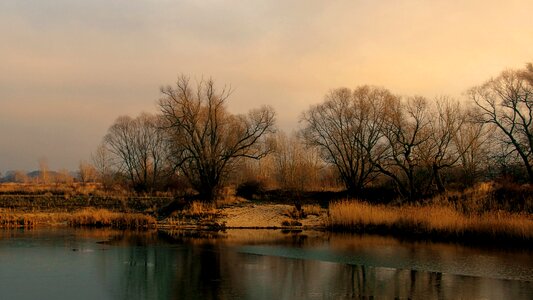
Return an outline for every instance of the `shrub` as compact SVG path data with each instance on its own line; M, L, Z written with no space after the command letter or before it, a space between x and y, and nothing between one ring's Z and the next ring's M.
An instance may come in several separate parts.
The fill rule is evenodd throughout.
M265 185L262 181L256 180L250 180L242 183L237 187L236 191L236 195L247 199L253 199L265 193Z

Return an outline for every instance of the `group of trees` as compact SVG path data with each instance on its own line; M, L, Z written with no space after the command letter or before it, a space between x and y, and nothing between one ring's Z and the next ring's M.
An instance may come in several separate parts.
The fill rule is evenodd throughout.
M85 161L80 161L77 171L70 171L66 169L62 169L55 171L49 169L47 160L44 158L39 159L39 169L31 172L20 170L9 171L4 174L4 177L0 172L0 182L12 182L30 184L70 184L76 182L84 183L95 182L99 180L98 172L96 170L93 165Z
M386 89L377 87L361 86L352 91L345 88L337 89L330 92L323 103L312 107L304 113L303 119L305 123L303 134L308 144L319 148L324 159L337 167L339 175L350 194L357 195L370 183L384 177L392 181L402 196L409 199L413 199L419 196L422 188L429 183L433 184L439 192L444 192L445 186L442 177L442 170L455 166L477 140L481 138L483 132L480 127L475 125L470 112L462 107L459 102L444 98L437 98L433 103L422 97L402 98L394 95ZM479 130L469 136L462 134L463 130L470 132L474 126Z
M311 108L303 114L304 125L303 134L308 144L319 148L324 159L337 167L339 176L350 193L357 194L370 182L375 182L377 178L385 178L392 182L402 196L411 200L421 197L425 193L444 192L447 186L442 174L453 169L462 183L471 183L480 176L480 171L487 172L498 164L517 171L524 169L527 175L521 178L533 184L533 67L530 63L524 70L509 70L479 86L470 89L467 93L472 103L464 104L444 96L431 101L419 96L404 98L394 95L384 88L364 86L351 90L344 88L333 90L326 97L324 102Z
M119 117L109 129L107 134L104 138L104 142L107 148L113 154L117 161L118 172L123 173L128 179L133 188L137 191L145 191L157 189L165 177L171 170L166 159L168 150L165 144L164 132L159 129L163 126L161 118L157 116L144 113L135 118L124 116ZM103 170L108 164L101 156L106 154L100 152L97 161Z
M468 93L478 109L479 121L495 128L496 136L495 138L501 141L503 159L511 158L509 159L517 158L521 163L527 173L528 182L533 183L533 66L530 62L524 70L511 70L505 71L498 77L490 80L480 86L470 89Z
M524 170L526 181L533 183L533 67L530 63L525 69L504 71L499 76L467 91L471 103L462 103L446 97L440 97L431 101L423 97L400 97L381 87L361 86L354 89L341 88L330 91L323 102L310 108L302 114L303 129L289 136L281 132L275 133L275 112L269 107L261 107L243 115L234 115L227 111L226 102L232 91L227 88L217 90L212 79L193 83L185 76L179 77L175 86L161 89L162 96L158 103L160 113L156 115L142 114L135 118L124 116L118 118L110 128L93 160L102 177L119 173L138 191L153 191L169 185L178 177L183 178L206 200L215 199L222 185L238 173L254 170L254 164L247 163L245 158L260 159L266 157L270 177L281 189L302 190L323 183L333 167L339 180L352 195L357 195L370 185L387 184L395 187L398 193L406 199L414 200L429 192L444 192L452 177L464 184L471 184L482 177L497 173L494 166L515 170ZM256 177L264 173L265 163L255 163Z
M166 180L176 176L183 176L198 193L201 199L212 200L216 197L223 182L243 158L259 159L271 152L272 148L268 139L269 134L274 133L274 111L267 106L250 111L247 115L233 115L226 110L226 101L232 91L228 89L216 90L213 80L201 81L193 85L188 77L180 76L174 87L169 86L161 89L162 97L159 101L160 115L142 114L136 118L125 116L118 118L109 130L95 160L100 169L108 168L112 166L126 177L133 188L140 192L152 191L167 183ZM106 149L111 155L105 154Z

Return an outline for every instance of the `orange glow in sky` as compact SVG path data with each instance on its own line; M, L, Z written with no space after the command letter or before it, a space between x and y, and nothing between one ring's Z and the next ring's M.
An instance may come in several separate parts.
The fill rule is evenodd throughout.
M277 111L279 127L286 131L297 130L300 114L312 104L320 102L329 89L367 84L383 86L400 95L421 95L429 97L444 95L460 98L467 88L480 84L507 68L521 68L533 59L533 1L365 1L177 1L105 0L83 1L61 0L3 0L0 7L0 173L12 169L37 170L39 158L46 157L52 169L75 169L80 160L87 160L117 116L127 114L134 116L143 111L155 112L160 85L172 84L181 72L197 78L211 76L221 85L228 84L235 90L228 105L231 111L238 113L268 103Z

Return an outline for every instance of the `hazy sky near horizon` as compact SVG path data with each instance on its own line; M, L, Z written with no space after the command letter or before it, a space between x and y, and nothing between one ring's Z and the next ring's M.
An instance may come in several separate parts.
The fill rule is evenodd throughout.
M429 97L444 95L460 98L467 88L480 84L507 68L521 68L533 59L533 1L448 1L377 1L363 0L341 1L207 1L133 0L0 0L0 171L37 169L39 159L46 158L51 169L76 169L80 160L88 160L111 124L120 115L136 115L143 111L155 112L160 86L174 83L179 74L189 74L192 78L213 77L220 86L231 85L234 90L228 104L230 110L237 114L267 103L276 109L279 127L287 132L297 128L301 112L321 101L329 88L354 87L365 84L383 86L400 95L421 95Z

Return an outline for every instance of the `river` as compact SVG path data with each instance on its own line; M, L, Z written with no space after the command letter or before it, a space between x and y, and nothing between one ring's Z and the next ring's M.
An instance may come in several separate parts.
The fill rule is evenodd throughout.
M367 297L378 299L402 298L419 299L533 299L533 250L496 248L488 249L441 243L399 241L395 238L364 235L336 234L311 231L297 232L284 232L277 230L229 230L225 232L181 231L161 231L141 232L100 229L56 229L0 230L0 299L347 299Z

